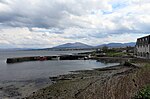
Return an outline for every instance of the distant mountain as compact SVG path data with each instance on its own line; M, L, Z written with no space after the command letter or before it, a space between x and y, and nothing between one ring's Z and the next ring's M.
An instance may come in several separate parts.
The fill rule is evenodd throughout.
M96 47L103 47L104 46L117 48L118 47L125 47L129 46L134 47L136 43L135 42L132 42L128 43L115 43L103 44Z
M38 48L0 48L0 51L24 51L37 50L41 50ZM41 49L42 49L42 48L41 47Z
M135 42L131 42L129 43L124 43L128 46L134 47L136 44Z
M90 48L94 47L83 43L77 42L73 43L69 43L63 44L52 48L55 49L75 49L86 48Z
M97 46L91 46L83 43L77 42L73 43L68 43L64 44L51 48L0 48L0 51L12 51L25 50L23 51L30 50L48 50L63 49L82 49L95 48L99 48L105 46L113 48L124 47L129 46L134 47L136 43L135 42L125 43L114 43L104 44Z

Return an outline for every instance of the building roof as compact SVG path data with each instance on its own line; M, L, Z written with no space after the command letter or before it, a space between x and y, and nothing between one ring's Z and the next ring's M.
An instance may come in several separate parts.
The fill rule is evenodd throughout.
M150 39L150 35L148 35L143 37L137 38L140 39L149 37Z

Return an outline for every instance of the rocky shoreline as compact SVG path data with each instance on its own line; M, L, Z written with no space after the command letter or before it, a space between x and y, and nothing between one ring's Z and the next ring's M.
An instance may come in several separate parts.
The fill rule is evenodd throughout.
M150 73L146 73L146 71L139 75L139 71L140 73L142 69L141 68L143 67L135 66L136 65L123 64L125 65L121 65L103 68L91 70L85 70L77 71L73 72L76 74L61 75L56 77L50 77L50 79L55 83L34 93L28 97L25 97L25 99L128 99L133 98L136 94L138 90L146 84L150 83L150 79L147 79L147 81L144 80L147 78L142 78L144 74L144 76L150 76ZM143 82L141 84L141 78Z
M34 81L16 82L18 81L6 82L0 83L0 97L3 99L3 98L12 99L130 99L134 97L137 93L139 89L148 84L150 84L150 69L144 68L145 64L149 65L149 61L143 60L143 62L140 58L140 62L138 59L127 59L123 58L124 59L114 58L101 58L96 60L101 61L105 60L109 62L113 62L119 60L121 64L119 65L108 67L103 68L99 68L92 70L85 70L71 71L72 73L64 75L60 75L55 77L49 77L49 81L48 79L38 79ZM130 61L132 60L132 64L128 62L124 62L126 61Z
M25 97L28 96L34 92L35 92L40 89L48 86L52 84L51 80L46 78L40 79L41 78L33 80L18 81L14 80L15 81L0 81L0 99L20 99Z
M49 77L43 78L38 78L38 77L34 79L28 79L30 80L26 79L26 80L21 79L17 80L19 79L7 80L0 80L0 98L3 99L20 99L24 97L26 97L32 94L33 93L34 93L40 89L44 88L52 84L52 83L56 83L57 82L53 80L48 78ZM63 78L60 80L67 80L67 79L69 80L70 78ZM77 72L72 71L73 74L77 74ZM69 75L71 75L70 73ZM53 78L55 78L54 76ZM61 76L62 78L62 75Z

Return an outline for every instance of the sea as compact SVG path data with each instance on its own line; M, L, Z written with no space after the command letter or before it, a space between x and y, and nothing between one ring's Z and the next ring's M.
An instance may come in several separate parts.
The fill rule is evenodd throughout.
M35 51L0 51L0 81L14 81L31 80L43 78L46 78L54 76L66 74L71 73L70 71L83 70L90 70L96 68L101 68L111 66L118 65L118 63L106 63L98 62L95 60L58 60L40 61L33 61L10 64L7 64L6 61L7 58L17 57L32 56L42 56L59 55L63 55L79 53L86 52L90 52L91 50L66 51L51 51L37 50Z

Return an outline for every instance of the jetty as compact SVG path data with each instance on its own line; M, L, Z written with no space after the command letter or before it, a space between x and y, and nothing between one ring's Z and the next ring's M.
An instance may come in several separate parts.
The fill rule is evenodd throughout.
M83 59L84 60L89 59L89 55L82 55L76 54L74 55L63 55L49 56L37 56L23 57L8 58L7 57L6 63L9 63L7 64L12 63L24 62L31 61L39 61L54 60L79 60Z

